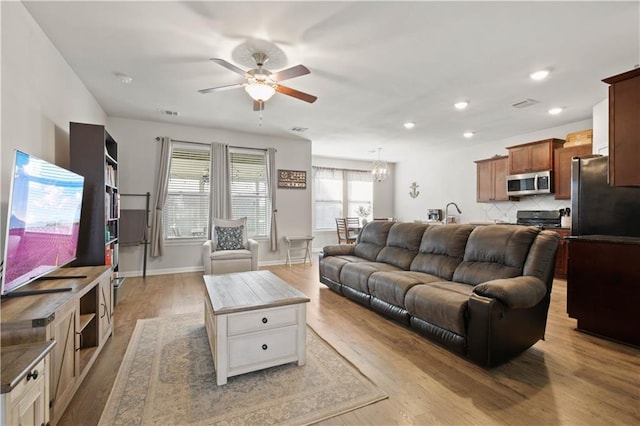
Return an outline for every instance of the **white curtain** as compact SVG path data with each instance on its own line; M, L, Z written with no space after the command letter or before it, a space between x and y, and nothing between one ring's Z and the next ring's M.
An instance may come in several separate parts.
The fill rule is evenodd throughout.
M276 195L277 189L277 172L275 168L275 158L276 148L268 148L268 168L267 166L269 189L269 194L271 201L272 214L271 215L270 240L270 250L273 252L278 251L277 213Z
M213 219L230 219L232 215L231 192L230 185L231 185L229 161L229 145L220 143L212 143L211 176L211 213L210 217ZM209 233L213 232L210 226Z
M164 227L163 210L167 196L169 177L171 150L171 139L168 137L160 137L161 148L156 190L155 199L155 209L153 215L150 245L151 243L151 249L150 253L151 257L158 257L163 255L164 247L164 240L163 231Z

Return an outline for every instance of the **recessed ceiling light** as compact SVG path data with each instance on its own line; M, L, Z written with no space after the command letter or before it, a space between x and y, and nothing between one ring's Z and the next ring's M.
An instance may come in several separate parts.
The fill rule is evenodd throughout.
M126 74L117 72L113 74L115 75L115 76L121 83L126 84L130 84L133 80L133 78Z
M475 132L470 131L466 131L468 132L463 133L463 136L466 138L470 138L474 136Z
M403 125L405 128L406 129L413 129L415 127L415 123L410 121L406 121L408 122L404 122Z
M534 80L542 80L546 78L549 74L549 70L540 70L530 74L530 78Z
M455 102L454 106L456 109L461 110L465 109L468 105L468 102L465 101L461 101L456 103Z
M556 115L562 112L563 110L563 108L559 107L555 107L548 110L548 113L552 115Z

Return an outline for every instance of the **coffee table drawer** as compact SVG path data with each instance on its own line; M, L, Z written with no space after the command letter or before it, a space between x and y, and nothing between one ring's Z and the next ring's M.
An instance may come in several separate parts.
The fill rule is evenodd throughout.
M287 307L273 308L256 311L243 312L229 315L228 320L228 335L232 336L247 333L265 330L291 325L297 324L297 306L289 306Z
M229 339L229 370L231 371L249 366L259 366L263 368L270 365L276 365L282 363L284 358L293 361L297 359L297 327L293 326L266 331L259 333L237 336Z

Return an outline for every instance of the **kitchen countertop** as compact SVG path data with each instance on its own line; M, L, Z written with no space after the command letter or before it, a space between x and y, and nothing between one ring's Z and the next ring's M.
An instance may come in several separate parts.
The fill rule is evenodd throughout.
M578 236L571 236L566 238L572 241L580 241L591 242L610 243L625 244L640 245L640 237L619 236L603 235L582 235Z

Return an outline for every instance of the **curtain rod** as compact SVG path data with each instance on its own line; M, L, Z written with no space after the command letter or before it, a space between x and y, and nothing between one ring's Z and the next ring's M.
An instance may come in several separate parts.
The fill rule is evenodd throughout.
M336 171L358 172L364 172L371 173L371 171L367 169L356 169L342 168L334 167L316 166L312 166L312 168L329 170Z
M235 146L229 145L230 148L245 149L252 150L265 151L266 153L267 149L265 148L259 148L249 147ZM211 143L196 142L190 141L179 140L175 139L171 139L171 141L173 141L183 143L190 143L204 145L211 145ZM156 141L160 141L161 137L156 137L155 139Z

